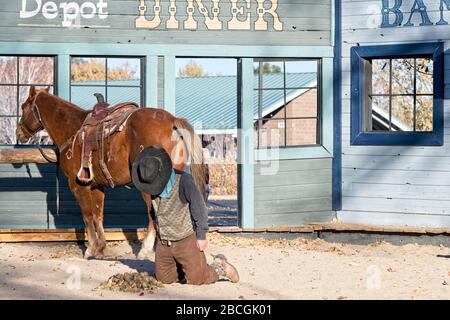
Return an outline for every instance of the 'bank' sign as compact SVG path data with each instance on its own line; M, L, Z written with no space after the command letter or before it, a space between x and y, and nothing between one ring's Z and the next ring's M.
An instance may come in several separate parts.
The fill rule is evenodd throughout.
M450 8L450 0L414 0L411 7L404 5L402 0L388 1L390 0L382 0L382 20L381 27L385 28L388 27L394 27L403 26L405 27L414 26L414 20L419 21L418 26L448 25L448 21L444 18L444 12L447 13ZM426 5L433 6L432 11L435 19L433 20L429 9ZM436 12L439 12L438 16L436 16Z
M278 0L167 0L137 0L127 2L135 8L137 14L133 17L135 28L140 29L189 30L199 30L199 23L207 30L268 30L272 28L276 31L283 31L283 25L278 14ZM108 19L108 0L59 2L42 0L21 0L20 19L24 20L34 18L42 20L42 16L46 20L51 21L62 20L62 27L80 27L81 21L96 19ZM204 2L209 4L209 8L205 7ZM57 27L60 25L51 25Z

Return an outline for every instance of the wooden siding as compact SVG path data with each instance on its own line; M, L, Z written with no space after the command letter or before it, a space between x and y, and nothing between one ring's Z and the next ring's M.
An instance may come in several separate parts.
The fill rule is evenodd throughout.
M50 164L0 164L0 229L15 228L65 228L84 227L79 205L75 200L67 185L67 181L61 172L57 172L57 166ZM105 227L122 227L127 228L146 227L148 220L145 204L140 195L135 189L130 190L123 188L111 189L107 187L105 203ZM57 177L59 177L60 187L59 200L60 206L57 212Z
M328 222L332 220L335 214L332 212L331 195L331 178L332 174L331 163L331 158L326 158L322 159L283 160L269 162L258 162L255 167L255 176L254 180L255 190L254 196L255 200L254 208L255 212L255 227L263 227L289 225L292 226L313 223ZM273 166L275 174L271 175L262 174L268 166Z
M414 27L380 28L381 18L381 0L342 0L342 32L343 78L342 93L343 97L342 114L342 177L343 196L342 211L338 212L338 217L342 222L437 227L450 227L450 135L448 131L450 124L450 25L418 27L420 14L415 14ZM383 146L350 146L350 48L359 45L395 44L404 43L421 43L425 41L445 41L445 64L444 143L443 147ZM424 1L431 21L435 24L440 18L439 1ZM408 20L414 1L404 0L401 8L404 14L404 23ZM450 22L450 11L444 8L444 18Z
M39 164L0 164L0 228L47 228L49 211L54 211L56 207L56 167L53 165Z
M175 30L166 28L166 24L169 14L169 0L161 0L161 25L154 29L136 28L135 20L139 17L139 0L107 0L108 5L105 11L109 14L106 19L100 19L97 14L93 19L81 18L79 22L81 28L74 27L61 29L61 24L63 20L63 13L60 8L57 18L49 20L44 18L41 12L32 18L24 19L19 19L19 12L21 8L22 1L3 1L0 10L0 31L2 41L53 42L79 42L131 43L190 44L224 44L265 45L269 43L273 45L331 45L331 26L332 0L279 0L277 12L283 25L283 31L275 30L272 16L266 13L264 17L268 25L267 30L259 30L255 32L254 25L258 17L257 13L258 3L250 0L251 9L243 8L243 14L238 14L238 19L243 21L247 13L251 13L251 30L228 30L228 23L232 18L230 1L219 1L220 8L219 19L222 23L222 30L207 30L204 17L199 11L198 4L194 1L194 17L197 22L198 30L183 30L183 22L187 17L186 11L187 1L177 1L177 19L179 23L179 29ZM149 21L154 18L153 8L155 1L146 0L147 9L146 17ZM208 0L203 0L203 5L211 14L212 2ZM34 1L28 1L29 5L27 10L32 10L35 6ZM243 7L246 3L238 3L238 7ZM265 8L270 8L270 4L266 1ZM85 0L73 0L77 3L81 3Z

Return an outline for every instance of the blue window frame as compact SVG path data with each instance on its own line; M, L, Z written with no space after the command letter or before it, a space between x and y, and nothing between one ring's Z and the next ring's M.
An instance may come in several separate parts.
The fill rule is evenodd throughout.
M377 46L360 46L351 48L351 145L408 145L439 146L443 144L444 58L444 48L443 43L425 43L420 44L383 45ZM430 92L421 91L418 72L430 76ZM423 124L423 117L417 115L424 114L419 101L429 99L428 120L427 126ZM379 61L384 61L383 67L385 77L375 79L371 74ZM406 70L403 75L410 73L408 80L400 79L392 75L402 69ZM385 88L385 93L378 94L371 83L376 81ZM426 68L426 72L416 71L428 64ZM393 66L396 62L398 65L393 72ZM405 81L409 81L410 85L404 85ZM401 98L402 102L396 102ZM396 113L400 106L401 110Z

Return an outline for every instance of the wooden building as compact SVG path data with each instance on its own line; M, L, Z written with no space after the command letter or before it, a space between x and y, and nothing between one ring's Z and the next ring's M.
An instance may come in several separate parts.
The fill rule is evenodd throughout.
M342 21L341 42L342 50L342 144L339 152L342 171L342 204L337 213L338 219L342 222L437 227L450 227L450 155L448 130L449 126L450 86L450 0L406 0L402 1L356 0L342 0Z
M237 141L239 226L246 228L299 225L330 222L334 219L346 223L450 227L450 151L447 134L450 91L450 0L408 0L398 1L376 0L197 0L76 0L72 2L26 0L5 2L0 9L0 190L0 229L28 228L41 229L82 227L80 212L58 167L40 160L33 145L17 145L14 130L20 115L20 105L30 85L49 86L59 96L89 109L95 103L93 92L102 92L111 104L132 99L145 107L161 107L178 116L187 116L201 134L236 133ZM144 205L136 191L119 188L106 192L105 223L107 227L135 228L147 225ZM233 60L237 76L224 82L207 85L194 79L187 85L177 83L176 66L179 58L208 58ZM202 108L190 108L186 101L201 101ZM213 128L207 124L221 121L221 128ZM301 80L297 74L310 75L308 81ZM301 92L300 99L293 99L293 91ZM275 70L265 70L266 65L275 66ZM201 91L202 87L216 88Z
M334 2L330 0L274 0L224 1L76 0L72 2L27 0L5 2L0 10L0 58L14 67L9 78L1 78L1 87L9 90L11 105L1 107L0 121L5 138L1 141L0 188L0 228L57 228L78 227L83 225L77 205L69 191L64 178L54 164L30 163L25 159L19 163L8 163L8 154L34 147L17 145L12 131L19 116L19 104L30 84L51 85L53 92L66 100L78 101L83 84L74 71L81 63L94 60L110 75L123 59L135 59L129 63L138 65L136 77L140 82L134 89L142 106L158 106L176 114L175 59L203 57L235 59L237 71L236 95L237 107L235 111L238 131L239 189L240 226L251 228L285 224L299 225L311 222L331 221L335 215L332 205L333 107L333 72L335 35ZM314 116L299 113L282 117L286 127L297 121L299 130L303 122L313 122L316 129L316 138L306 144L288 137L280 148L269 152L254 145L254 123L266 121L261 113L260 119L254 119L254 96L263 97L266 89L274 89L283 94L288 88L301 86L289 74L307 70L316 72L317 99ZM144 226L147 219L143 205L136 192L120 188L106 191L105 223L107 227L133 227ZM90 87L89 97L95 92L105 93L111 103L122 101L119 89L108 84L108 76L97 78L91 74L89 80L101 81L98 85ZM269 88L263 72L256 71L265 63L281 64L284 81L275 88ZM33 76L26 79L22 76L30 65L37 64L30 57L43 59L48 69L45 78ZM91 100L85 107L90 107L95 102Z

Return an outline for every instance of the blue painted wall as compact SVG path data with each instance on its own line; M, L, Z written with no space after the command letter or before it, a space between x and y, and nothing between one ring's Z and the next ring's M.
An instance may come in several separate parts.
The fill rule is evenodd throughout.
M436 24L443 18L450 23L450 11L445 2L430 0L418 1L425 5L428 18L431 24L418 12L413 13L411 20L412 26L404 26L410 18L415 0L403 0L400 8L394 9L394 1L384 1L390 5L390 24L394 23L399 9L404 17L397 21L400 26L382 28L383 18L383 0L342 0L342 96L342 189L343 193L342 210L338 212L338 218L344 222L442 227L450 227L450 136L448 130L450 123L450 24ZM350 141L350 81L351 77L350 56L350 47L369 45L434 42L443 40L445 53L445 89L444 116L444 145L439 147L403 146L351 146Z

